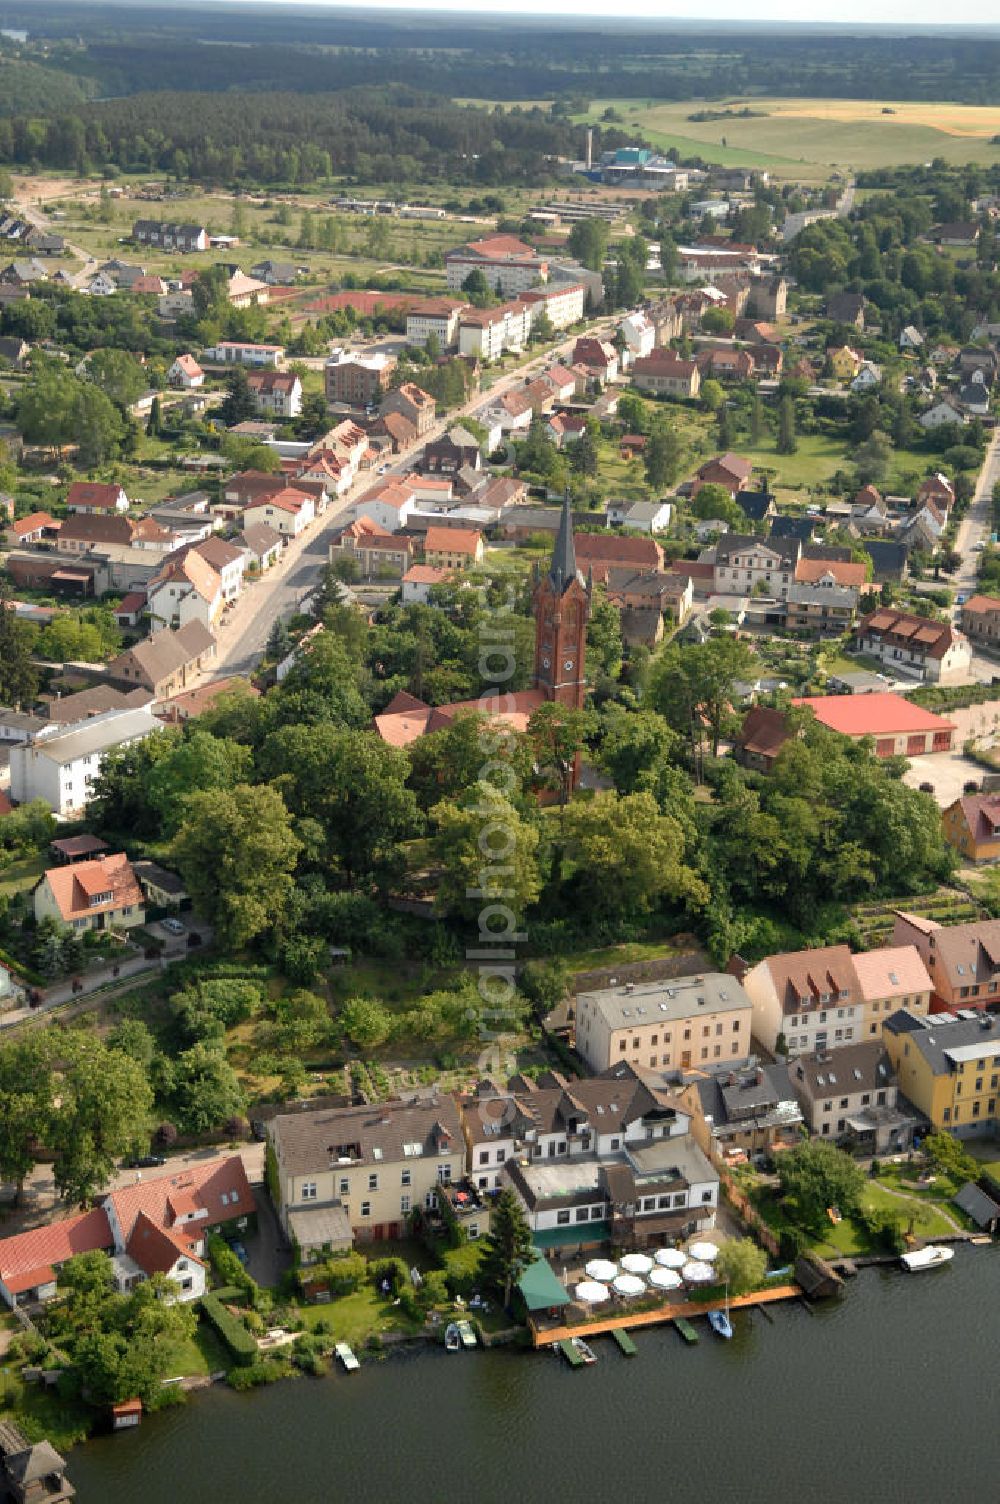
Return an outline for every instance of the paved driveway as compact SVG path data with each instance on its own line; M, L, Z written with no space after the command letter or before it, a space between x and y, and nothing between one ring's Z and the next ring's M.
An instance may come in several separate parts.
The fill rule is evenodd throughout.
M257 1208L257 1230L243 1238L248 1257L247 1270L261 1287L274 1288L292 1264L291 1250L282 1231L266 1187L254 1186L254 1195Z
M942 809L947 807L963 794L965 782L974 780L978 783L986 771L979 765L959 752L933 754L913 758L903 780L910 787L917 788L924 783L933 784L935 800Z

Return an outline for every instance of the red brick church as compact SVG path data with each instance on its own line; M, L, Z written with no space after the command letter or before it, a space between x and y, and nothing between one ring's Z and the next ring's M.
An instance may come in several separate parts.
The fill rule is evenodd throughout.
M581 708L586 696L585 660L586 628L591 608L592 587L577 568L571 508L566 496L549 572L536 576L532 601L536 628L533 689L499 694L433 707L405 692L399 692L373 722L380 736L393 746L404 746L422 736L448 726L460 711L477 711L501 721L517 731L525 731L531 716L546 701Z

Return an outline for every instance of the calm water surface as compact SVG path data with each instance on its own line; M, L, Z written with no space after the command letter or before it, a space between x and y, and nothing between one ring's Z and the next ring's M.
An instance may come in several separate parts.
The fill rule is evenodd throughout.
M724 1344L700 1320L701 1345L688 1348L670 1326L637 1333L638 1357L625 1360L609 1338L597 1339L598 1364L576 1372L551 1354L502 1351L450 1355L428 1349L366 1366L357 1374L282 1383L246 1396L220 1386L194 1397L186 1407L145 1421L139 1431L89 1443L72 1454L71 1474L80 1504L312 1504L361 1499L390 1504L614 1501L653 1500L698 1504L835 1504L986 1504L1000 1499L1000 1432L996 1383L997 1340L1000 1335L1000 1248L960 1250L949 1268L917 1275L870 1269L849 1284L845 1297L810 1314L799 1303L774 1307L772 1323L760 1314L734 1313L735 1339Z

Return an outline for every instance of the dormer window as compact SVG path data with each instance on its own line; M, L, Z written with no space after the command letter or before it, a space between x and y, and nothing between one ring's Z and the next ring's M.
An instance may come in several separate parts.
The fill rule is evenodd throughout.
M111 890L105 892L91 895L89 899L89 907L94 907L103 905L111 902L113 895Z

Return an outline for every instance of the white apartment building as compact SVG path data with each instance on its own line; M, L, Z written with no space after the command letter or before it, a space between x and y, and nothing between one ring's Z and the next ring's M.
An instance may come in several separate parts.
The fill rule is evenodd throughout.
M104 755L111 750L144 738L161 727L153 717L151 700L144 708L112 710L66 727L57 724L34 735L29 742L12 745L10 755L11 797L18 803L27 803L34 799L44 799L56 816L67 818L84 810L89 800L93 782L99 772Z
M428 300L425 305L408 313L406 323L407 341L414 346L423 347L432 335L437 339L439 348L443 351L454 349L457 345L460 313L468 306L459 300L442 299Z

